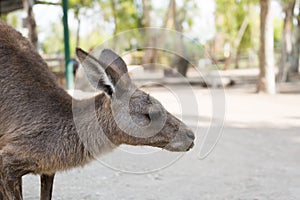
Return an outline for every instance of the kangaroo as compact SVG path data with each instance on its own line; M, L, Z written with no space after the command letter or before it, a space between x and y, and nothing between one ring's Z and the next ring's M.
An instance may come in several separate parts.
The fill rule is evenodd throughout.
M135 145L146 145L165 149L171 151L187 151L193 147L195 137L192 131L182 122L166 111L158 101L135 86L128 74L127 66L120 56L108 49L103 50L99 58L94 57L81 49L77 48L76 53L79 61L83 66L89 81L93 87L102 92L93 98L81 100L74 99L56 83L55 77L49 69L47 65L29 42L18 32L0 20L0 199L9 200L22 200L22 176L30 173L40 175L41 187L40 200L50 200L52 195L53 181L56 172L67 170L76 167L84 166L102 154L107 153L122 144Z

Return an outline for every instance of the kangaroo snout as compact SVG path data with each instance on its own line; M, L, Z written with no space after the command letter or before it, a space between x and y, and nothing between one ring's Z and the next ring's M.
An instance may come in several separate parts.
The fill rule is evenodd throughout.
M188 138L189 140L190 138L190 142L187 142L189 144L190 143L190 146L185 150L188 151L193 148L194 145L195 135L192 130L188 130L186 134Z
M195 135L190 129L186 129L188 130L183 130L179 131L173 139L164 149L175 152L184 152L188 151L193 148L194 145Z
M188 132L187 130L187 135L190 139L194 140L195 139L195 135L194 135L193 131L189 130Z

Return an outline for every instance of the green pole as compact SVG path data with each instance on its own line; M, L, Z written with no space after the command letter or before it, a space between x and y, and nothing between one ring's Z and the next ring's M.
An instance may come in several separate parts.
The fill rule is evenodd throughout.
M68 89L73 89L74 87L73 67L73 65L70 59L70 51L69 36L68 17L68 0L62 0L63 10L63 17L64 35L64 44L65 62L65 69L66 87Z

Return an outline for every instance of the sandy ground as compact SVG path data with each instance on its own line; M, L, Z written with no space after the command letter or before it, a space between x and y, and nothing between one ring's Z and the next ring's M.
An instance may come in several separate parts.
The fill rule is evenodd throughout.
M216 106L216 110L221 109L225 104L226 112L226 118L221 138L212 153L204 159L198 159L204 152L200 153L201 145L209 128L214 128L211 124L212 103L211 91L195 86L194 93L199 106L199 116L194 116L193 111L184 113L183 120L196 131L197 139L195 148L186 154L171 153L153 148L142 148L121 146L118 150L94 162L83 168L57 174L54 188L53 199L125 200L137 200L141 199L150 200L166 200L181 199L185 200L206 199L247 199L251 200L276 199L300 199L300 109L299 105L300 95L287 93L271 96L253 93L255 86L245 86L241 91L239 88L227 89L225 93L227 102ZM24 190L24 199L39 199L39 177L29 175L23 178ZM163 102L170 111L176 114L181 110L171 103L172 94L163 88L152 88L147 90ZM214 134L207 143L210 148L218 134ZM174 93L184 93L187 89L179 86ZM220 125L222 116L217 116L217 122L214 126ZM127 173L123 171L128 171L142 174ZM157 170L151 173L146 171ZM196 127L198 120L200 126ZM114 171L111 167L119 169Z

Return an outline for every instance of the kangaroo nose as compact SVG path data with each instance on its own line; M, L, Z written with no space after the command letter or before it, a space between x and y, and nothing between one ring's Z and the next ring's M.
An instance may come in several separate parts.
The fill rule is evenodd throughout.
M195 136L193 132L192 131L188 131L187 134L187 136L193 140L195 139Z

